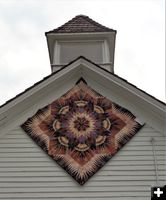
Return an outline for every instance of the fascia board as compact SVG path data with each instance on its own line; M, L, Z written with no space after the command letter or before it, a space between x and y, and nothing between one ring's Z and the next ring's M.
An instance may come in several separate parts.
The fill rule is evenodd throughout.
M108 38L108 36L116 34L116 32L86 32L88 33L84 32L82 33L50 33L45 36L48 37L52 37L61 38L61 37L63 38L67 36L69 36L71 39L71 36L76 36L80 37L78 36L82 37L87 36L87 37L91 36L89 37L97 36L101 36L99 37L103 36L107 36Z

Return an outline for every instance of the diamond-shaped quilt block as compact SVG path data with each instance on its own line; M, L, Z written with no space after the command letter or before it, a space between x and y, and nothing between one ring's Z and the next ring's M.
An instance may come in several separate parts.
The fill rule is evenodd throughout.
M104 97L89 87L84 81L80 81L70 90L65 94L47 106L38 111L35 115L27 120L22 126L26 133L50 156L64 169L80 184L82 185L106 163L111 158L115 155L115 154L142 126L131 112Z

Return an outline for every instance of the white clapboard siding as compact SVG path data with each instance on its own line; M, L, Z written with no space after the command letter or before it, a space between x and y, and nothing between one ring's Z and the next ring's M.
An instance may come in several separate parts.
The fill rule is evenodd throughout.
M0 200L9 200L13 199L22 200L67 200L109 200L107 199L116 200L149 200L151 193L150 187L156 184L156 180L154 160L151 141L152 137L155 139L155 146L160 184L162 185L166 184L166 171L165 162L166 164L165 148L166 138L146 124L130 141L101 169L83 186L78 185L70 175L69 175L32 141L20 127L15 128L2 138L0 140Z

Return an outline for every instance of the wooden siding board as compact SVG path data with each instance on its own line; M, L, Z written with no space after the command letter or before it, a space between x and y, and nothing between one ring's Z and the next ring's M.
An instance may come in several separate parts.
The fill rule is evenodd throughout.
M34 151L36 152L17 152L17 155L16 152L9 151L11 152L0 152L0 156L1 158L5 157L5 158L9 157L9 158L11 157L13 158L18 157L16 158L23 157L43 157L43 152L39 151L39 152ZM152 151L148 150L150 151L130 151L124 150L118 153L122 156L153 156L153 155ZM158 154L156 155L163 155L165 154L164 150L159 151L155 152Z
M36 197L40 198L40 197L44 198L51 197L61 198L68 197L73 198L71 197L76 197L78 198L83 197L86 195L86 198L97 197L102 197L103 199L106 197L130 197L128 196L133 197L148 197L150 192L151 191L138 191L140 192L134 191L130 191L130 194L128 191L122 192L116 192L118 191L110 192L103 192L99 191L91 192L86 192L86 194L85 193L85 192L66 192L68 193L62 192L48 192L48 193L40 191L40 192L33 193L31 192L27 192L27 193L20 191L21 192L16 193L18 192L8 193L10 192L2 193L1 194L1 198L4 197L9 197L14 198L12 197L18 198L23 197L27 197L31 198Z
M32 182L25 182L27 181L21 182L16 182L18 181L12 182L0 182L0 187L3 188L23 188L29 187L40 188L42 189L44 187L70 187L68 186L75 188L76 186L75 182L71 181L60 182L56 181L52 182L40 182L36 181ZM84 184L85 189L87 187L92 187L97 188L102 186L103 187L117 187L132 186L150 187L153 183L154 182L149 181L132 181L128 182L124 180L125 181L104 182L100 182L102 181L94 182L93 180L93 184L89 183L88 182L85 186ZM164 183L164 181L161 181L162 186Z
M85 187L81 189L81 193L86 192L96 192L96 189L99 192L124 192L130 189L131 191L145 191L145 192L149 190L149 187L147 186L140 186L136 185L138 186L130 186L121 186L119 189L117 186L108 187L110 186L100 187L101 186L92 187ZM80 188L76 188L75 190L75 187L65 186L67 187L44 187L42 188L42 192L49 192L53 193L60 192L64 193L71 192L80 192ZM21 192L27 193L29 192L33 193L37 193L41 191L41 187L20 187L22 188ZM11 189L1 187L0 190L1 193L11 193L20 192L20 188L19 187L15 187L9 188Z
M47 166L40 166L40 168L37 166L4 166L6 167L0 166L0 172L49 172L62 172L63 174L63 170L58 167L57 168L54 166L51 167ZM138 165L134 166L134 170L132 166L128 165L127 166L121 165L112 165L111 167L111 171L131 171L132 169L133 173L135 171L154 171L154 166L152 165ZM107 165L103 167L104 171L110 171L110 167L111 166ZM166 167L163 165L159 165L158 167L161 171L166 169Z

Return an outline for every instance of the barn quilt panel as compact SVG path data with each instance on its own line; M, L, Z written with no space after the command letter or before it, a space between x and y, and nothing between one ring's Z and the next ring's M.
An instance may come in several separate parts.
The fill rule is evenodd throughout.
M84 80L80 80L74 87L65 94L47 106L37 111L37 113L25 122L21 126L28 135L50 156L64 169L81 185L82 185L104 165L109 160L133 137L142 126L131 112L106 98L95 91L86 84Z

